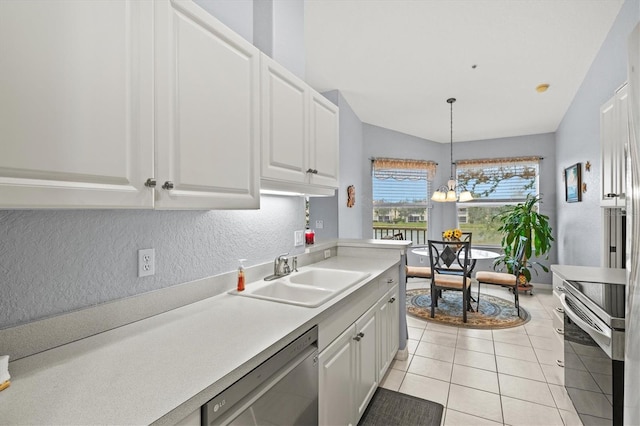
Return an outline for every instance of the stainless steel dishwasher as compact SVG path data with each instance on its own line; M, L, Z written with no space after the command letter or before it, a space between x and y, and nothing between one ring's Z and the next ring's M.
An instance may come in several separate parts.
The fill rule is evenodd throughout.
M202 425L318 425L318 386L317 341L318 331L316 325L205 404L202 408Z

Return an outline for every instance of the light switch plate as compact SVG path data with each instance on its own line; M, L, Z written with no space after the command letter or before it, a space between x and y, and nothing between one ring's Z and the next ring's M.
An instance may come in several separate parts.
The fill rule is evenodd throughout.
M301 230L297 231L294 231L294 246L296 247L301 246L304 244L303 235L303 231Z
M317 229L323 229L323 220L316 220L315 223L316 224L315 227Z

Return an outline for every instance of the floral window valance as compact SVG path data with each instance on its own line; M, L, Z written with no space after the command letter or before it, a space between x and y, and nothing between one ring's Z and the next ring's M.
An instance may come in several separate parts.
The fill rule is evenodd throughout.
M409 180L423 180L432 181L435 176L437 163L432 161L404 159L384 158L376 158L372 160L374 178L382 179Z

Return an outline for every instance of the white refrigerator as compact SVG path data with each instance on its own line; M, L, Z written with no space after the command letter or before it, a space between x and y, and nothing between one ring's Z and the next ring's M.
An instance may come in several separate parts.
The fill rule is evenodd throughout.
M629 118L629 144L627 152L627 195L627 244L626 248L627 290L625 347L624 425L640 425L640 23L630 35L628 47L629 106L628 110Z

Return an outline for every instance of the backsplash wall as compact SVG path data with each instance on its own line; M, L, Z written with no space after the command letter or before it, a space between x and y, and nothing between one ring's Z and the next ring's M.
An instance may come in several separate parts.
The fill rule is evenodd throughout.
M298 254L304 252L304 247L293 248L293 231L304 229L305 220L304 201L302 197L262 196L260 210L196 211L110 210L28 210L0 211L0 329L46 317L234 270L239 258L247 258L246 266L272 261L280 253ZM155 248L156 274L150 277L137 278L137 249Z

